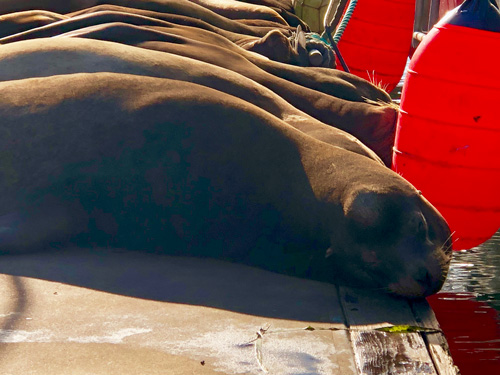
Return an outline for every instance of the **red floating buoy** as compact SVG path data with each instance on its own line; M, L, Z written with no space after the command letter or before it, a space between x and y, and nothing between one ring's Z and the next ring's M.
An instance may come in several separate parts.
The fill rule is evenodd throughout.
M404 71L411 46L415 11L415 0L363 0L358 2L350 20L338 44L339 49L351 73L378 85L388 92L392 91L399 82ZM336 66L340 67L339 61Z
M445 217L453 233L453 250L468 249L478 245L490 238L500 228L500 71L498 63L498 52L500 48L500 13L496 0L467 0L433 28L420 44L411 60L403 88L394 149L392 168L415 186Z

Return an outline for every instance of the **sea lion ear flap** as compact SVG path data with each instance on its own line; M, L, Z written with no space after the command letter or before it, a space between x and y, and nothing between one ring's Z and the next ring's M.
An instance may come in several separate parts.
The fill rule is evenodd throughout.
M300 25L298 25L296 31L295 42L295 46L296 52L300 53L302 51L306 50L306 41L305 34L302 29Z
M306 39L305 34L300 25L299 25L295 33L295 37L292 43L293 49L296 56L298 65L303 66L309 66L309 55L308 51L306 47Z
M375 227L380 223L382 214L381 209L380 193L379 192L362 189L354 192L349 196L347 198L344 203L344 214L356 227L373 228Z

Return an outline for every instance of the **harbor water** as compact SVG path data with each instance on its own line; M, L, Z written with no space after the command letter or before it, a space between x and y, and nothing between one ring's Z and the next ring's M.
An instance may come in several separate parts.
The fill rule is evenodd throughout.
M448 342L452 356L462 375L491 374L500 374L500 230L492 238L483 244L473 249L461 251L455 251L446 283L440 293L428 298Z

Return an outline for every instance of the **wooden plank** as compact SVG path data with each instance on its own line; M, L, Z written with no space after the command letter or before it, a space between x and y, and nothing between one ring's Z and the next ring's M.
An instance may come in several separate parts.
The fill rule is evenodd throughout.
M340 287L339 293L341 301L342 307L346 316L346 323L353 329L357 329L360 325L364 329L375 329L392 325L416 325L416 323L413 312L406 299L394 297L384 293L375 293L371 291L350 288Z
M453 360L450 353L447 341L441 330L438 322L433 312L426 300L421 300L410 303L418 324L426 327L433 328L438 332L422 333L425 340L426 340L429 352L433 360L434 364L440 375L456 375L460 374L458 367L453 364Z
M345 288L340 288L340 300L345 312L347 323L349 327L356 363L359 373L369 375L395 373L414 373L437 374L433 361L427 349L426 343L419 332L395 333L380 331L376 329L393 325L398 326L403 325L416 326L417 322L408 301L383 294L376 294L372 292Z
M374 375L379 374L437 374L432 361L427 351L426 345L421 336L417 333L392 333L376 331L368 331L360 330L351 332L351 337L355 352L356 364L360 374Z
M352 346L350 340L350 335L348 331L345 330L341 331L333 331L332 334L333 344L335 348L335 352L332 354L332 360L336 365L335 370L332 375L356 375L357 373L354 355Z

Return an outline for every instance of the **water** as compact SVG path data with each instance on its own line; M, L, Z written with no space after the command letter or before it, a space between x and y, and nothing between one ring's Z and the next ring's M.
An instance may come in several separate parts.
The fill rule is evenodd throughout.
M478 247L465 251L454 252L454 258L452 262L448 278L441 292L434 296L428 298L447 339L453 359L463 375L490 374L500 374L500 230L490 240Z
M455 252L447 282L445 284L442 291L444 293L455 293L474 294L481 302L485 302L493 308L500 312L500 231L498 231L490 240L478 247L468 250Z

